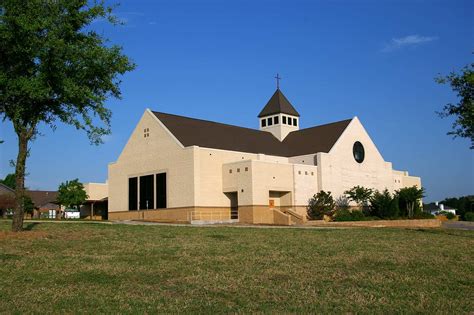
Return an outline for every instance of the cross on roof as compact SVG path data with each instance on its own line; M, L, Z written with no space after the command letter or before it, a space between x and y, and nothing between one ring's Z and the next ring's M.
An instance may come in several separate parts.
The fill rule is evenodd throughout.
M278 73L277 73L275 77L277 84L277 89L279 89L279 81L283 78L280 77Z

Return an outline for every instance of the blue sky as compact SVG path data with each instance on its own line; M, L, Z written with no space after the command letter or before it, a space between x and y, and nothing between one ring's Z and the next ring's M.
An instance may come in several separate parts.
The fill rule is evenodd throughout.
M429 201L474 193L474 154L465 138L453 140L447 136L452 120L438 118L435 112L456 99L449 87L436 84L433 78L439 73L447 73L473 62L474 40L474 2L467 1L227 1L155 1L122 1L116 12L125 25L112 28L100 20L91 25L115 43L120 44L137 65L137 70L122 77L123 100L110 99L107 104L113 110L112 133L103 145L91 146L85 134L61 123L55 132L44 126L40 129L44 135L32 143L28 167L27 186L32 189L56 189L61 182L78 177L83 182L101 182L107 179L107 164L116 160L138 120L146 108L258 129L257 115L276 88L274 77L277 72L282 76L281 89L301 114L301 127L308 127L358 116L386 160L392 162L395 169L404 170L421 177ZM13 171L8 162L16 157L16 138L9 122L0 124L0 137L6 141L0 148L0 178Z

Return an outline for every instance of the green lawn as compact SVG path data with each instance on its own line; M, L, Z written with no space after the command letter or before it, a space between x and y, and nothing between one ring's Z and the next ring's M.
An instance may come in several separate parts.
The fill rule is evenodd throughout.
M263 312L410 313L468 313L474 311L474 231L381 229L305 229L205 228L161 226L133 226L80 223L74 224L26 223L30 231L15 235L9 233L10 221L0 221L0 313L46 312L91 313L196 312L200 313Z

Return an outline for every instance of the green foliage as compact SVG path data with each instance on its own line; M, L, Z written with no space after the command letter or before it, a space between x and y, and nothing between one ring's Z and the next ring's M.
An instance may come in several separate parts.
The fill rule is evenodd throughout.
M420 201L424 196L425 191L424 188L418 188L417 186L413 186L409 187L402 188L395 193L396 198L399 200L399 204L400 214L403 216L408 216L408 218L413 218L415 214L421 213Z
M108 19L113 23L112 8L105 6L103 2L90 2L83 0L29 1L5 0L1 2L0 29L0 102L2 109L0 113L11 120L17 132L25 131L30 138L36 136L38 123L43 122L55 128L55 121L60 121L86 131L92 143L100 143L103 135L110 133L110 120L111 112L103 104L109 96L120 98L119 80L117 76L133 69L134 65L122 52L121 47L108 44L106 39L100 34L87 27L96 19ZM99 118L105 125L100 127L96 126L94 117Z
M24 209L25 213L32 214L33 214L34 208L34 204L31 198L27 195L25 195L23 199L24 207Z
M1 183L13 189L15 189L16 185L15 180L15 174L7 174L5 178L6 179L0 180L0 184Z
M451 116L455 116L455 120L452 126L452 131L448 132L448 135L452 135L454 138L459 137L470 139L471 143L470 149L474 149L474 63L464 67L459 74L453 72L446 76L439 76L435 79L439 84L450 84L452 89L456 94L460 101L456 104L448 103L438 115L443 118Z
M339 196L335 201L335 206L336 210L349 210L350 206L349 204L349 200L346 196L342 195L343 196Z
M399 215L399 203L397 198L392 196L386 188L383 192L376 191L373 195L370 200L371 204L371 214L380 218L385 219L396 219Z
M68 208L77 207L78 211L80 206L85 202L88 197L85 191L82 183L80 183L78 179L75 179L71 181L66 181L66 183L61 183L58 189L58 195L57 199L58 203L67 207Z
M436 217L430 213L422 211L418 213L413 216L413 219L433 219Z
M365 212L368 212L368 207L370 199L373 193L373 190L369 188L365 188L361 186L356 186L348 190L343 193L348 196L349 200L353 201L358 204L361 209Z
M308 201L307 212L309 218L314 220L321 219L325 216L324 215L332 216L334 210L336 205L330 191L329 193L322 190L315 195Z
M457 217L456 216L456 215L451 212L447 212L446 214L446 218L449 220L451 220Z
M464 220L467 221L474 221L474 212L466 212L464 215Z
M367 219L366 218L362 211L358 210L351 211L347 209L337 209L334 214L333 219L333 221L364 221Z
M468 212L473 212L474 210L474 195L467 195L469 196L464 196L457 198L447 198L444 200L439 203L441 203L445 205L453 208L456 209L456 213L459 215L462 220L465 220L465 214Z

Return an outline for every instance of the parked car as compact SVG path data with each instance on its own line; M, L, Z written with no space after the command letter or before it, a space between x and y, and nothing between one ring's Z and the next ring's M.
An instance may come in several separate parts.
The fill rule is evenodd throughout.
M80 212L76 209L66 209L64 212L64 218L67 219L79 219L80 217Z

